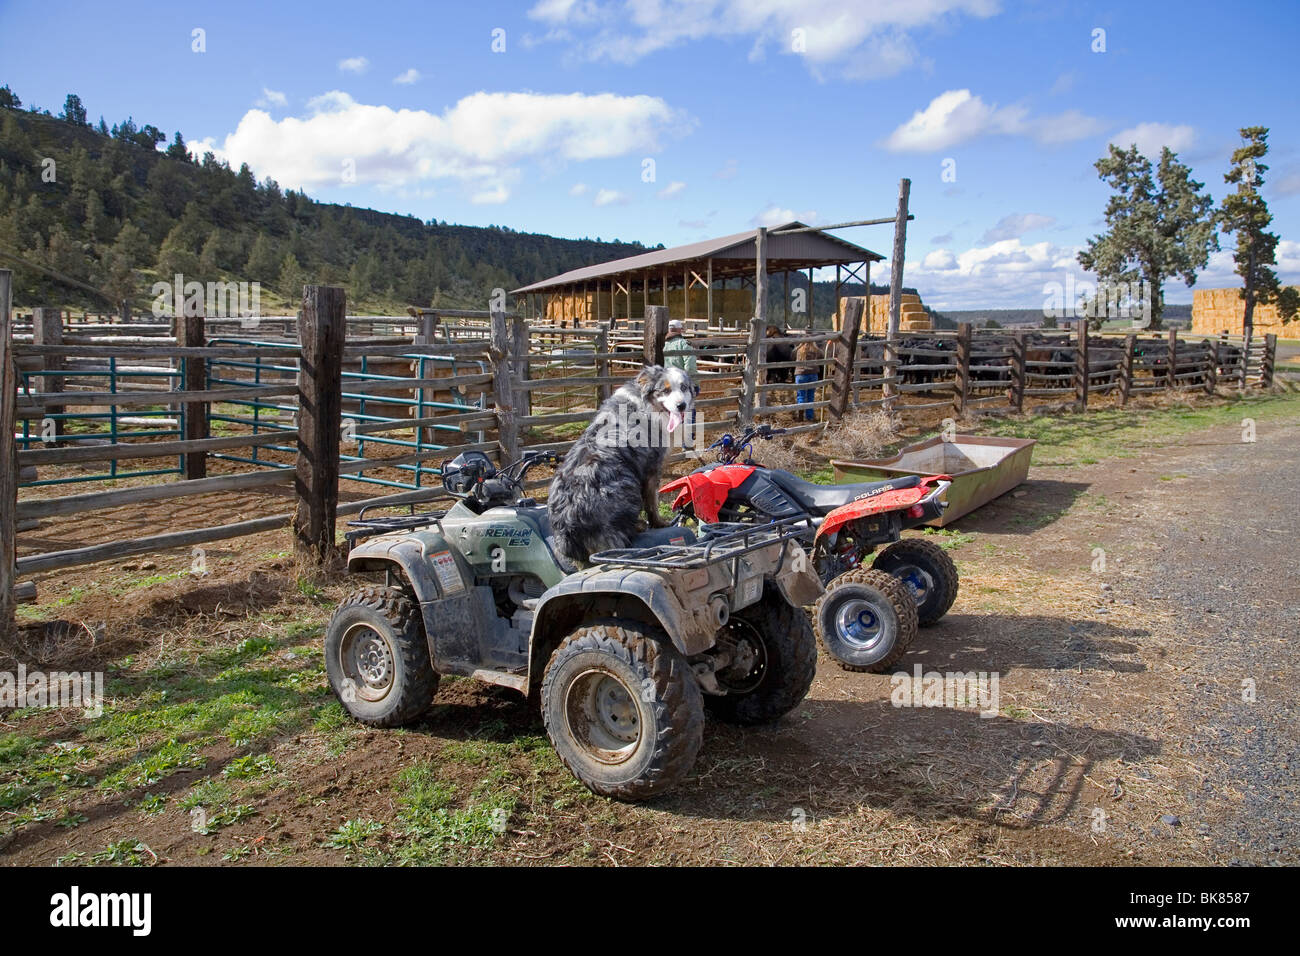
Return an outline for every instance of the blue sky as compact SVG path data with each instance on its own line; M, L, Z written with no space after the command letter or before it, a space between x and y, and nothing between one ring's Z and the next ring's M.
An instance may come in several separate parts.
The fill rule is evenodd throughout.
M1173 147L1218 200L1238 127L1259 124L1272 128L1265 193L1275 217L1283 279L1300 281L1300 165L1294 67L1300 3L1256 3L1238 8L1200 2L1066 3L1004 0L623 2L552 0L531 3L60 3L7 0L0 9L0 75L25 101L58 111L66 92L78 92L95 120L149 122L319 199L468 224L502 224L524 231L674 244L794 217L822 223L892 214L900 176L913 180L906 278L937 308L1041 306L1044 282L1083 277L1073 254L1099 227L1107 192L1091 167L1111 140ZM844 237L888 254L888 226L846 231ZM1236 284L1225 252L1202 275L1199 287ZM1191 292L1178 282L1165 287L1168 302L1190 301Z

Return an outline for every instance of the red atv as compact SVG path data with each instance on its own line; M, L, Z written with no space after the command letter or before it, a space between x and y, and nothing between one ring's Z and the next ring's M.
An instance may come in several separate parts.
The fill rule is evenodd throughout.
M901 532L938 518L947 504L941 499L952 480L947 476L910 476L879 482L843 485L824 485L808 482L787 471L766 468L751 460L754 439L771 439L785 430L756 424L736 438L726 433L709 448L718 452L718 461L665 484L659 492L677 492L673 505L676 521L761 523L806 516L817 529L807 542L817 572L827 589L812 610L815 630L824 648L845 670L881 672L888 669L907 649L920 626L932 624L949 611L958 590L958 573L949 556L936 543L918 538L901 539ZM866 560L881 545L887 545L868 566Z

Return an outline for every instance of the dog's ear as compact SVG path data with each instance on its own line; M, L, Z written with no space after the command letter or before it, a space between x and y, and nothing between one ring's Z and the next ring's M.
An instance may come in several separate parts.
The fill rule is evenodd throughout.
M663 370L660 366L645 366L634 379L634 383L643 398L649 399L652 395L662 374Z

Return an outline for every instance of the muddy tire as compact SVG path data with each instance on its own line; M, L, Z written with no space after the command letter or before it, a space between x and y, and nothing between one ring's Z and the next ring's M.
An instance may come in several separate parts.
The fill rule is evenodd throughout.
M917 605L906 584L885 571L860 568L841 575L832 581L814 607L812 616L817 639L830 656L844 669L857 672L882 672L891 667L905 652L917 633Z
M358 721L375 727L394 727L413 722L428 710L440 680L432 667L418 607L404 592L396 588L372 586L357 590L339 605L327 626L324 644L328 681L347 711Z
M739 664L717 673L718 684L730 691L724 696L704 695L705 707L720 720L745 725L768 723L776 720L792 710L804 699L814 679L817 659L816 639L808 616L801 608L793 607L774 590L769 590L761 601L735 614L726 627L728 639L734 641L743 655Z
M923 627L935 623L950 609L957 595L959 583L956 566L946 552L936 543L918 538L910 538L897 541L881 552L872 565L874 569L886 571L903 582L912 593L917 605L918 624Z
M703 708L700 690L690 666L658 629L633 621L609 620L582 627L564 639L548 661L541 687L541 709L546 730L560 759L579 781L598 794L629 801L646 799L676 786L692 768L703 740Z

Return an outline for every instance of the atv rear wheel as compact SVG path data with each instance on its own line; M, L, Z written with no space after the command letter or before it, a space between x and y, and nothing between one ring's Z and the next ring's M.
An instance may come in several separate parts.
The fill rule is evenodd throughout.
M851 671L883 672L892 666L905 652L917 633L917 607L910 591L900 580L882 570L859 568L841 575L832 581L814 607L813 618L817 639L842 668Z
M541 687L542 716L549 736L561 760L576 778L596 793L625 800L642 800L677 785L692 768L703 740L703 708L700 689L686 660L672 647L663 631L631 620L609 620L585 626L566 637L550 658Z
M767 723L776 720L793 709L804 699L814 679L817 659L816 641L807 613L784 600L776 590L769 589L761 601L736 613L729 621L719 642L732 645L733 664L716 672L717 683L728 693L724 696L704 695L704 706L721 720L744 725Z
M360 722L376 727L393 727L412 722L427 712L440 680L433 670L418 608L399 588L370 586L354 592L338 606L327 627L324 643L328 681L347 711Z
M871 565L875 569L885 571L902 581L912 593L917 605L918 623L921 627L936 623L951 607L958 592L958 573L955 565L946 552L936 543L918 538L906 538L898 541L886 548Z

